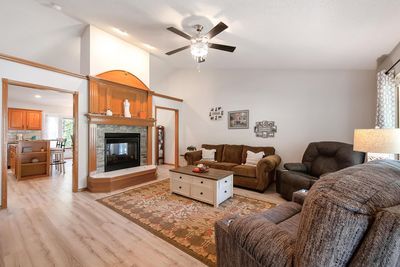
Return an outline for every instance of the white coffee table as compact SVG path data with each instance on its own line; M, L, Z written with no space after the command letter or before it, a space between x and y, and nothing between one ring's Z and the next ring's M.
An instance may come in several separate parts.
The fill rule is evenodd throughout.
M181 167L170 170L171 177L170 186L171 193L175 193L180 195L213 205L217 207L224 201L233 196L233 173L234 172L210 168L208 172L204 173L194 173L192 171L195 166L184 166L186 167Z

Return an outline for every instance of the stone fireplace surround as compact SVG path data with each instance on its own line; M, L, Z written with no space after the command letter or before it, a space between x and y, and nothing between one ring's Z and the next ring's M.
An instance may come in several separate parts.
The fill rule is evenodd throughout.
M147 165L147 127L141 126L135 126L113 125L97 125L96 150L96 164L97 166L96 173L100 173L104 172L104 161L105 141L104 136L105 138L105 133L140 133L140 153L141 151L140 159L140 165L142 166Z

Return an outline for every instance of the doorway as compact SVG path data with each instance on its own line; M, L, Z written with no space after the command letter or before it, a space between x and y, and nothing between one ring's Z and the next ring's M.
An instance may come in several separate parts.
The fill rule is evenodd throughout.
M155 118L156 122L155 133L155 165L171 165L179 168L179 110L167 107L157 106L155 108Z
M2 79L2 120L2 140L1 144L2 158L2 208L7 208L7 179L14 179L13 183L20 180L28 180L33 181L39 178L55 178L72 177L68 187L72 187L72 192L78 192L78 92L35 84Z

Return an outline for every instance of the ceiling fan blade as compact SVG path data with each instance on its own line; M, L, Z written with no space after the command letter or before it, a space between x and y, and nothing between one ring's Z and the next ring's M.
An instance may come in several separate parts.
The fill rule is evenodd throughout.
M233 46L232 46L217 44L213 43L209 43L208 46L211 48L225 51L230 52L235 52L233 51L237 48Z
M223 31L228 28L228 26L222 22L219 22L217 25L208 32L207 37L210 39L217 35Z
M181 51L189 48L191 46L189 45L183 47L167 52L166 55L171 55Z
M179 35L184 38L188 40L191 40L192 37L180 30L173 27L168 27L167 30L168 30L178 35Z

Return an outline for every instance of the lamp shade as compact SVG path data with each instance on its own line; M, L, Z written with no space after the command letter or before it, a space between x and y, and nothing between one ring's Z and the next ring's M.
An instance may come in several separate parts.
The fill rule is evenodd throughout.
M355 129L354 134L354 151L366 152L377 153L400 154L400 128L392 128L390 129Z

